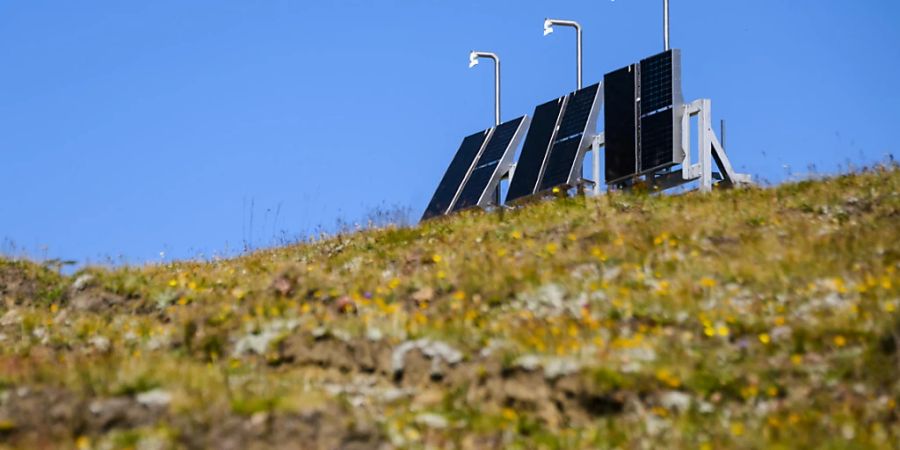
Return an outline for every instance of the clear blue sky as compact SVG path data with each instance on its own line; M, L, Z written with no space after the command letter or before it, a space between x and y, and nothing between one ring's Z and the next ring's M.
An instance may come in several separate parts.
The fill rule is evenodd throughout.
M660 0L511 1L183 1L84 1L4 0L0 4L0 202L0 236L3 252L101 262L107 258L135 263L173 257L208 255L240 248L244 240L265 246L280 231L305 236L319 227L333 230L337 219L355 220L379 205L411 207L413 220L419 217L462 137L493 124L492 72L489 63L469 71L466 58L471 49L499 52L504 64L504 117L530 114L535 105L570 91L574 84L574 37L565 28L544 39L541 24L546 16L579 20L585 28L585 82L598 82L604 73L662 50ZM899 152L895 135L900 125L900 3L895 0L838 1L834 0L672 0L672 44L683 51L685 96L712 98L714 119L728 119L728 151L736 167L775 183L811 164L820 172L835 172L848 162L873 162Z

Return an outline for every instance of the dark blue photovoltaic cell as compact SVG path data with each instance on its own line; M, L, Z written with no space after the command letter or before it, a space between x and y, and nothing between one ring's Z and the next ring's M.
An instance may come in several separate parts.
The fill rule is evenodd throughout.
M454 198L480 151L488 134L488 130L466 137L463 141L435 192L421 219L426 220L438 216L446 214L451 206Z
M599 83L598 83L575 92L569 95L569 100L566 105L564 114L555 141L558 142L584 133L591 110L599 90Z
M632 65L604 75L604 106L605 110L604 123L605 145L604 153L605 167L605 176L607 181L616 180L636 174L636 103L635 98L636 78L636 67Z
M674 103L673 94L673 51L671 50L645 59L640 62L641 70L641 115L643 116L665 108L671 107Z
M454 206L452 211L457 211L478 205L479 200L485 192L498 165L511 143L524 118L524 116L499 125L496 129L485 147L475 166L475 170L471 174Z
M541 191L564 185L568 182L569 175L578 152L581 141L580 136L558 143L554 144L541 186Z
M570 94L556 138L549 155L540 188L541 191L567 184L575 162L584 133L591 130L586 130L592 109L599 91L599 83Z
M674 164L674 110L675 105L674 90L674 66L675 50L670 50L645 59L640 62L640 75L641 83L640 106L641 110L640 121L640 173L669 165Z
M674 126L673 109L669 108L641 119L641 172L672 163L673 156Z
M546 155L550 148L551 143L562 108L564 96L541 105L535 109L531 124L527 134L516 166L515 173L510 183L506 201L508 202L534 194Z

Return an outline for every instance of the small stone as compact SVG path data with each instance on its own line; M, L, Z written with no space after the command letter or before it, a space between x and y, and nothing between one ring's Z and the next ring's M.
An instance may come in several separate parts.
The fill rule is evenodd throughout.
M160 389L155 389L138 394L136 397L137 402L145 406L152 407L165 407L171 402L172 394Z
M88 286L90 282L94 280L94 277L90 274L83 274L77 278L73 283L71 287L75 291L80 291L84 289Z
M667 391L660 398L660 402L662 406L670 410L676 410L680 412L685 412L689 410L691 403L691 397L683 392L675 391Z
M103 336L98 335L90 339L90 344L95 348L101 352L107 352L110 348L111 343L109 339Z
M418 414L415 419L418 424L426 426L430 428L438 429L442 429L448 427L448 420L439 414L429 413Z

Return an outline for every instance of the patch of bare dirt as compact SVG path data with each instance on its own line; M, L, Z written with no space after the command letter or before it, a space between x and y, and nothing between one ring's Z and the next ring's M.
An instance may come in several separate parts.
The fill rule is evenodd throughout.
M20 387L4 391L0 397L0 443L25 448L54 448L60 442L73 442L79 436L95 437L116 430L125 430L165 424L175 431L177 442L187 448L246 449L266 448L305 449L343 449L350 450L383 448L386 441L373 420L336 403L315 407L303 412L258 413L248 417L227 412L207 411L203 417L189 417L173 415L165 404L142 402L131 396L87 398L63 389L39 387Z
M7 299L7 301L18 303L35 297L39 290L39 286L38 281L28 274L27 271L13 264L0 264L0 299Z
M373 341L365 339L341 340L331 336L315 337L296 334L282 341L280 351L285 364L338 370L343 373L363 373L382 378L385 383L392 383L395 387L414 392L413 402L430 404L439 402L435 393L455 391L461 389L465 392L465 402L483 408L511 408L531 412L551 428L587 424L599 417L622 412L631 393L623 392L596 392L592 384L580 373L547 378L543 370L528 370L520 367L504 368L496 355L451 363L421 348L415 347L403 353L398 362L397 349L382 341Z

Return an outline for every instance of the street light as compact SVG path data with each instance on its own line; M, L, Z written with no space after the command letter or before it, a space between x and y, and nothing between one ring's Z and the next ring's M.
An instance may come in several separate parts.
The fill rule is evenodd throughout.
M469 67L472 68L478 65L480 58L486 58L494 60L495 70L495 125L501 125L500 100L500 92L501 88L500 81L500 60L496 53L472 51L469 57Z
M552 19L547 18L544 23L544 36L548 36L554 32L553 26L555 25L575 28L576 32L577 44L576 48L577 52L577 87L579 91L582 87L582 30L580 24L576 21Z

